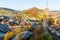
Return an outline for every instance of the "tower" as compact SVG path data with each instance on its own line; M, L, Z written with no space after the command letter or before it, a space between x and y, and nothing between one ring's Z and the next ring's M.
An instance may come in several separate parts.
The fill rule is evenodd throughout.
M46 8L48 8L48 0L46 2Z
M44 10L44 14L47 18L49 14L48 10L49 12L48 5L48 0L46 2L46 6Z

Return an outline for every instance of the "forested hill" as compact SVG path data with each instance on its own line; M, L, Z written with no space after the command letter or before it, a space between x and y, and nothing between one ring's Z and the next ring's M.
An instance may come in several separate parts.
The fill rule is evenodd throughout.
M8 13L6 12L11 13L18 13L18 11L16 10L11 9L2 7L0 7L0 13Z

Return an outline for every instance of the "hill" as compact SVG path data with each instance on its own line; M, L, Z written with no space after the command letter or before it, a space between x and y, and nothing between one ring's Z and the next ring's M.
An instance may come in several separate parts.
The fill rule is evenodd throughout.
M38 19L41 18L42 15L40 15L44 13L43 12L44 10L36 8L37 7L34 7L26 10L22 10L24 11L19 12L17 16L20 16L21 15L26 18L26 16L31 17L29 18L34 18Z
M25 10L19 12L18 15L18 16L22 15L23 17L26 16L31 17L29 18L34 17L38 19L42 17L41 16L44 14L45 16L44 11L44 9L41 9L35 7ZM49 14L59 14L60 12L60 11L49 11Z
M3 15L10 15L18 13L18 11L16 10L11 9L7 8L0 7L0 16Z

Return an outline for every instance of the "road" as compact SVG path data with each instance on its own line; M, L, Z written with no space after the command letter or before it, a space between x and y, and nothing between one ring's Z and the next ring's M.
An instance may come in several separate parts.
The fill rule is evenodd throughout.
M54 40L60 40L60 39L56 34L53 29L52 32L48 27L48 32L50 35L50 37L51 35Z
M42 23L43 28L44 28L47 34L48 32L53 39L54 40L60 40L60 39L56 34L54 31L54 29L52 30L53 29L49 29L49 25L47 24L48 20L45 19Z

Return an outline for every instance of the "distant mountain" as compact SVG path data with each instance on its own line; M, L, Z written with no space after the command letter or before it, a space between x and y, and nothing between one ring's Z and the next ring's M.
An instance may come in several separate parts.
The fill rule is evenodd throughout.
M45 9L40 9L36 7L35 7L25 10L19 12L31 12L36 11L43 12L44 10ZM59 10L55 10L55 11L52 10L48 12L52 13L56 13L59 14L60 12Z
M44 13L44 9L40 9L36 7L35 7L25 10L19 12L18 15L18 16L22 15L25 16L34 17L38 19L41 18L42 14ZM49 11L50 14L53 14L51 13L55 14L55 13L59 14L60 12L60 11Z
M57 14L60 14L60 11L54 10L56 11L51 11L49 12L55 14L53 13Z
M3 10L1 9L6 10L15 11L15 10L7 8L0 7L0 10Z
M11 9L7 8L0 7L0 13L6 12L6 11L14 13L18 13L18 11L16 10Z
M20 11L18 14L18 18L21 14L23 16L21 17L26 17L27 16L31 18L37 19L41 18L42 15L40 14L42 14L44 10L40 9L36 7L31 8L26 10Z

